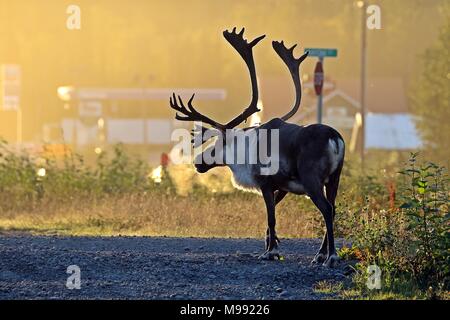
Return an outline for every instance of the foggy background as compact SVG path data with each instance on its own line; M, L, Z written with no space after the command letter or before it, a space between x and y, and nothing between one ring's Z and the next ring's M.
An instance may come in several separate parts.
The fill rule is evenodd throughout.
M20 141L38 143L64 143L61 127L64 119L79 119L78 101L63 102L57 93L58 87L69 86L76 88L145 88L162 89L183 88L192 90L214 88L225 90L224 98L195 102L199 109L223 122L229 119L244 108L250 99L250 82L245 64L222 36L222 30L245 26L247 40L262 34L268 35L254 50L254 54L264 110L262 121L284 113L291 108L294 93L290 77L285 66L271 47L271 40L284 40L287 45L299 44L294 53L299 57L305 47L338 48L338 58L326 59L324 65L326 81L357 102L360 98L359 86L361 67L361 10L353 0L239 1L180 1L125 1L111 0L86 1L37 0L27 1L0 0L0 64L20 65L20 100L22 135ZM368 111L385 113L409 113L411 108L410 97L414 83L424 69L420 56L437 41L439 29L446 21L444 0L407 0L381 1L369 2L381 7L381 30L367 30L367 77ZM114 101L103 104L101 112L105 119L145 118L172 121L174 115L165 97L147 100ZM298 116L315 106L316 97L306 83L311 81L316 58L310 56L302 65L301 72L304 85L304 96ZM0 109L0 136L11 142L18 141L16 110ZM66 11L71 3L81 8L81 30L70 30L65 26L69 15ZM109 137L96 134L95 141L87 141L85 145L107 144ZM169 148L161 146L162 151Z

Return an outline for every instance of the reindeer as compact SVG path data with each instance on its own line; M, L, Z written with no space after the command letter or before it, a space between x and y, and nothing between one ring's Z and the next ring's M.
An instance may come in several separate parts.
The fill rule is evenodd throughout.
M258 258L268 260L281 259L278 251L279 241L275 228L276 224L275 207L289 192L298 195L307 195L323 215L326 227L326 231L321 246L311 263L322 263L327 267L334 267L338 260L334 242L333 225L335 213L335 199L337 194L340 176L344 161L345 145L342 137L334 128L320 124L302 126L286 122L290 118L298 111L301 100L301 85L299 71L300 64L308 56L307 52L299 58L295 58L293 52L295 45L288 49L283 42L272 41L273 48L289 69L294 85L296 93L295 103L290 111L280 118L275 118L261 125L243 129L235 128L259 110L257 106L258 98L258 87L252 48L266 36L260 36L249 42L243 37L244 27L238 34L235 27L231 32L226 30L223 33L224 38L229 42L245 61L250 75L252 91L252 98L248 107L239 115L225 124L218 123L197 111L192 104L194 94L189 100L186 107L179 95L178 102L174 93L170 100L170 107L176 111L176 119L182 121L198 121L209 125L217 132L216 141L195 158L195 168L201 174L215 167L228 166L232 171L235 184L246 190L257 190L263 196L267 210L268 226L266 233L265 252ZM208 162L204 161L205 153L214 155L216 159L224 159L230 151L230 140L226 138L228 132L248 131L260 132L264 129L270 131L278 131L278 170L270 174L261 174L261 164L239 163L222 161ZM194 129L194 148L209 140L210 137L202 138L206 128L201 126ZM260 140L259 135L255 139Z

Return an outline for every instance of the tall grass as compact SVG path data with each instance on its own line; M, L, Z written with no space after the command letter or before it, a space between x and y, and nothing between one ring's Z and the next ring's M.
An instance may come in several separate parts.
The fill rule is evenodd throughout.
M13 149L1 141L0 146L0 232L24 231L43 234L52 233L74 235L138 235L224 237L263 237L266 229L266 214L263 200L259 196L233 189L228 169L216 169L200 176L191 166L170 166L156 170L137 158L129 156L119 144L110 153L102 153L93 164L87 164L82 156L67 151L61 158L45 151L35 154ZM375 165L362 172L357 161L349 156L342 172L340 191L337 200L336 235L348 240L349 245L340 251L341 258L357 259L355 285L361 293L374 296L366 287L367 266L377 264L383 272L383 292L396 296L396 292L420 292L431 298L449 290L449 249L448 176L444 167L418 160L417 154L412 154L406 165L399 165L401 159L394 153L390 161L374 161ZM277 232L282 237L320 237L324 234L323 218L308 198L289 195L277 207Z
M233 188L229 171L223 168L200 175L189 165L170 166L161 170L162 176L160 183L151 178L154 169L126 153L119 144L109 153L102 153L92 165L86 164L82 156L68 152L62 157L57 157L45 151L32 155L22 150L13 150L5 143L0 143L0 230L28 231L38 233L52 233L86 235L153 235L223 237L263 237L266 223L264 201L256 195L244 193ZM313 227L316 213L307 200L289 196L280 206L279 223L279 233L289 237L310 237L315 235Z

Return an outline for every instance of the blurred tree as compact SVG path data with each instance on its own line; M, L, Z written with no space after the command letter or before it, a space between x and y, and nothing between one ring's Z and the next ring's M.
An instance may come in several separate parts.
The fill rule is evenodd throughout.
M435 159L446 162L450 159L450 148L449 144L450 130L450 118L449 97L450 65L450 19L449 10L447 10L447 19L444 26L442 27L437 41L434 45L427 49L421 57L424 63L424 67L422 73L412 87L411 98L411 104L413 112L418 116L417 125L426 148Z

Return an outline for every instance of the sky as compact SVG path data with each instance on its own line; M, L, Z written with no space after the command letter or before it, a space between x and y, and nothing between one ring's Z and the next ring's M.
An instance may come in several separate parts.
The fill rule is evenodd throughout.
M353 79L358 81L360 73L361 17L363 13L354 0L319 0L209 1L203 0L183 1L179 0L161 1L80 0L76 1L48 0L0 0L0 64L16 64L21 66L20 104L23 118L23 136L25 140L38 141L42 138L42 126L46 123L58 123L62 117L77 115L75 111L66 111L56 93L58 86L125 88L224 88L227 92L226 101L206 103L199 102L199 107L222 119L228 119L246 105L249 99L250 84L246 68L241 59L222 37L222 30L245 26L248 39L265 33L268 37L254 49L258 78L289 77L287 71L271 47L271 40L283 40L288 44L299 44L295 52L299 57L305 47L323 47L338 48L338 58L326 62L326 75L334 81ZM380 7L381 28L367 31L368 54L367 59L367 78L400 78L406 89L421 71L420 55L435 42L439 28L444 20L443 10L444 0L381 0L369 2ZM133 116L146 116L150 113L158 117L169 117L167 102L160 100L141 105L138 113L132 106L125 105L123 117L134 112ZM0 134L9 135L15 130L12 112L0 111ZM80 9L80 29L70 29L66 24L71 15L68 7L74 4ZM302 74L312 75L315 59L308 59L302 66Z

